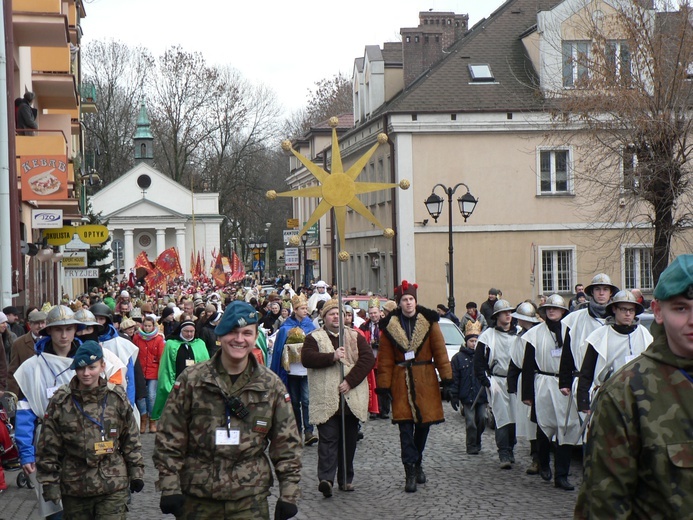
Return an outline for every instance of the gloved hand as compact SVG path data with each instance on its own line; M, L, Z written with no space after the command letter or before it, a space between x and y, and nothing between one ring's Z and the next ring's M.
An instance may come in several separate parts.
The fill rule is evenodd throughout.
M459 398L454 396L450 398L450 403L454 411L458 411L459 405Z
M280 500L278 500L276 506L275 511L274 520L285 520L289 519L293 517L298 513L298 509L296 505L291 503Z
M58 505L61 499L61 495L59 486L54 484L44 484L43 487L43 498L46 502L50 501Z
M162 496L160 500L160 509L163 514L172 514L177 517L182 516L185 499L184 495L181 494Z
M491 387L491 383L489 379L488 378L484 378L481 382L482 386L487 387L485 388L489 388Z
M137 493L141 492L144 487L144 481L141 479L134 479L130 481L130 491L133 493Z

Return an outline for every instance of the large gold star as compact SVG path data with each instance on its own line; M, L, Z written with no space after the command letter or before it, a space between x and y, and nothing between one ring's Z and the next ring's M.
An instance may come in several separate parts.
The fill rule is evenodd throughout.
M344 243L345 233L346 211L348 207L357 212L383 231L385 238L392 238L395 234L391 228L385 228L365 205L359 200L358 195L386 189L398 188L407 189L411 186L408 180L403 180L399 183L356 182L368 161L379 146L388 142L387 134L382 133L377 136L377 142L345 172L343 169L336 129L339 121L335 116L328 121L332 129L332 172L328 172L295 150L288 139L282 142L282 148L292 153L321 184L317 186L278 193L271 189L266 195L268 199L273 200L277 197L315 197L323 199L298 234L290 239L291 245L296 246L300 243L300 237L314 224L331 209L334 208L340 242ZM340 260L348 260L348 253L340 251L339 256Z

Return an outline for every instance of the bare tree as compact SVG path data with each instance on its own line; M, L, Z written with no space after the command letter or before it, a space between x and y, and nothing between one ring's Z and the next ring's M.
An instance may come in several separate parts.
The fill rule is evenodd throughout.
M581 192L586 200L580 209L611 230L616 222L623 226L622 242L652 243L652 271L655 284L670 260L673 240L686 240L685 230L691 229L691 147L693 143L691 102L693 98L691 75L693 60L693 32L690 0L680 0L677 11L669 2L660 2L657 12L643 0L621 0L613 10L599 10L599 3L585 7L576 31L588 37L581 43L563 43L563 87L570 87L556 93L554 120L557 129L570 132L582 152L574 170L576 192Z
M340 73L330 78L326 78L316 82L313 89L308 89L308 100L305 108L292 113L285 123L284 130L285 135L295 138L305 135L309 130L311 126L340 114L353 112L353 93L350 79Z
M153 59L147 50L140 47L132 48L121 41L93 41L83 49L84 80L82 84L94 84L96 91L97 112L85 114L83 121L86 129L86 150L88 158L84 163L85 168L96 168L105 184L112 182L133 165L132 139L140 101L143 95L148 77L152 69Z
M177 46L167 49L158 60L158 74L152 86L151 107L152 131L159 144L158 152L155 162L161 171L169 175L177 182L184 182L188 180L187 175L198 165L197 148L217 129L217 120L213 110L213 101L222 91L222 86L218 80L218 73L216 69L208 67L204 58L200 53L190 53Z

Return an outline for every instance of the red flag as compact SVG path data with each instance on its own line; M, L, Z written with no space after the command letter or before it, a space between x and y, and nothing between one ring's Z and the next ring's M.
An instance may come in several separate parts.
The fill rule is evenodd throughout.
M214 265L211 271L212 278L214 281L217 287L222 287L226 285L227 281L227 277L223 267L223 258L221 254L216 256Z
M134 267L135 273L139 268L147 270L147 274L151 273L155 267L153 263L149 260L146 252L143 251L137 256Z
M156 269L168 280L184 275L183 274L177 250L173 247L172 247L162 252L157 259L156 264Z
M232 272L229 278L229 282L233 282L242 281L246 275L244 266L241 262L237 254L233 251L231 262Z
M191 250L190 271L191 277L194 277L195 275L195 260L194 251Z
M193 277L195 278L199 278L202 274L202 266L200 257L200 253L198 250L197 256L197 260L196 260L194 272Z

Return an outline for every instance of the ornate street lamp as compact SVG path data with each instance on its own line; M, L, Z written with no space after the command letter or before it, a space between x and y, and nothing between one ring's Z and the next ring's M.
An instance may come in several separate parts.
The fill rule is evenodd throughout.
M434 186L430 195L424 202L428 212L436 223L442 212L444 201L442 197L435 193L436 188L441 187L447 195L449 214L448 224L449 254L449 278L448 307L453 314L455 309L454 286L454 255L452 225L452 196L461 185L467 190L465 194L457 199L460 211L465 221L473 212L478 201L470 192L469 187L463 183L459 183L451 188L439 183Z

